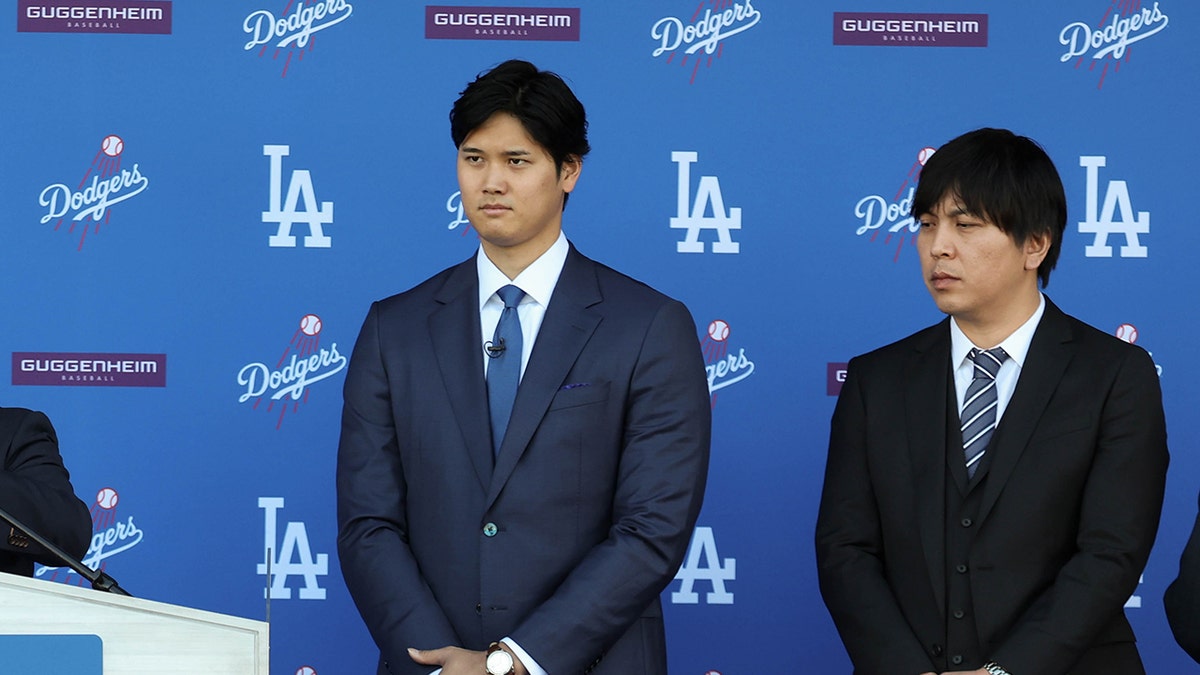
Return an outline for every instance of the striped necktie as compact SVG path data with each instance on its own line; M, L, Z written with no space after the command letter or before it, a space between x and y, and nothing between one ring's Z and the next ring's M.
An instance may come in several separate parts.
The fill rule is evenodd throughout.
M1000 347L989 350L972 349L969 355L974 363L974 377L967 390L964 399L964 405L960 415L962 438L968 476L973 477L981 459L984 455L997 423L997 410L998 402L996 378L1002 364L1008 357L1007 353Z

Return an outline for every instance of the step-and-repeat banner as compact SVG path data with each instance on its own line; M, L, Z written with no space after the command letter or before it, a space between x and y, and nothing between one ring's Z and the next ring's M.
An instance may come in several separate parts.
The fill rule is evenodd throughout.
M1194 519L1200 480L1192 337L1199 333L1196 200L1199 5L1186 0L1076 0L998 3L981 0L791 0L504 1L502 7L374 0L6 0L0 8L0 124L7 159L0 163L0 404L45 410L55 424L77 492L91 505L96 532L87 558L141 597L258 619L270 612L273 675L371 673L377 653L346 591L336 559L333 479L345 365L368 305L472 255L479 244L460 207L447 115L454 98L476 74L512 57L561 73L589 110L592 151L564 218L567 234L582 251L686 302L707 360L714 417L713 454L706 502L686 561L665 594L672 675L850 672L848 660L817 591L812 534L834 399L848 359L940 319L920 280L909 206L921 164L940 143L979 126L1007 127L1042 142L1064 177L1070 212L1061 260L1047 292L1065 310L1152 353L1162 379L1173 454L1161 532L1141 584L1127 606L1151 674L1195 669L1171 638L1160 603ZM40 578L78 585L78 576L46 567Z

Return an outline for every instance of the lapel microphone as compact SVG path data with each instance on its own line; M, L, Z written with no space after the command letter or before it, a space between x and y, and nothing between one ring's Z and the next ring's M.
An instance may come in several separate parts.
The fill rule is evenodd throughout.
M502 355L506 351L506 347L504 339L500 337L498 344L496 344L491 341L487 341L485 344L486 351L489 358L496 358Z

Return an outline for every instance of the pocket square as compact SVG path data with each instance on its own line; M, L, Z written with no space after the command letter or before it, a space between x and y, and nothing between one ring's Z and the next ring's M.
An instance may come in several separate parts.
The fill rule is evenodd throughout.
M591 383L584 382L582 383L574 383L565 385L560 388L560 391L564 391L577 388L591 386Z

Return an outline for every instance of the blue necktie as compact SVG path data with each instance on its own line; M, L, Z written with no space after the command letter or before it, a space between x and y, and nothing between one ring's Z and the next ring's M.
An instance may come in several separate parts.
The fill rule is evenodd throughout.
M996 377L1003 363L1008 357L1007 353L1000 347L989 350L972 349L969 355L974 363L974 376L965 394L963 410L960 415L962 439L968 475L972 478L984 454L997 423L998 396L996 386Z
M505 305L488 350L489 361L487 379L493 450L494 454L498 455L511 414L520 379L523 339L517 308L525 293L516 286L506 285L496 292Z

